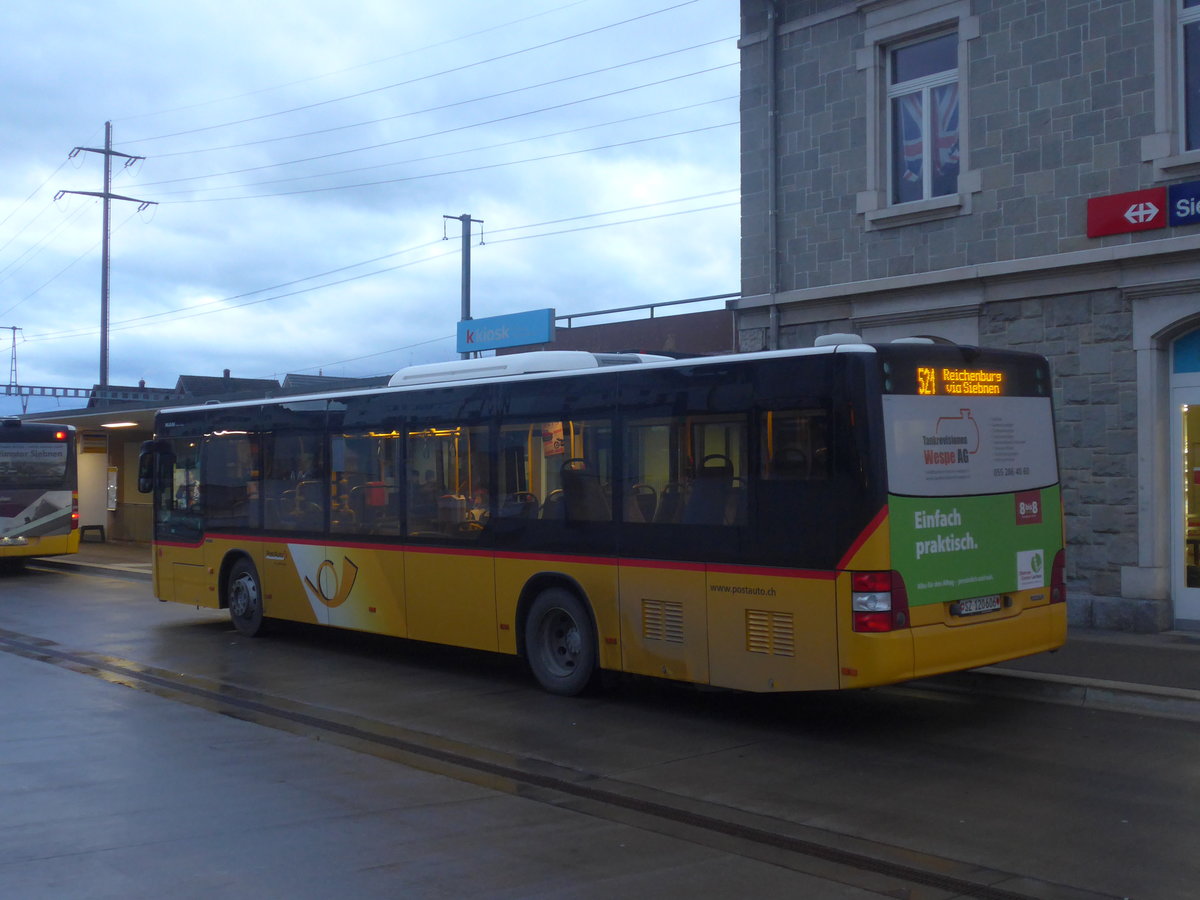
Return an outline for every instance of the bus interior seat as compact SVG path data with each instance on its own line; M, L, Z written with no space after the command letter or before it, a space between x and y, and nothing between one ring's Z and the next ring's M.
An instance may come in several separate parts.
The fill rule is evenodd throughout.
M550 492L543 503L541 514L541 518L545 520L558 520L563 518L565 509L563 489L557 489Z
M656 523L665 523L669 524L678 523L683 506L684 493L681 485L676 482L669 482L663 486L656 511L652 520Z
M500 507L499 516L507 518L517 518L528 519L537 518L539 504L536 496L529 492L515 492L506 496Z
M570 521L604 521L611 518L611 504L597 475L591 471L588 462L582 458L573 458L565 461L562 466L561 474L566 512L566 518Z
M723 524L733 484L733 465L729 458L718 453L705 456L688 493L682 521L687 524Z
M658 503L657 491L650 485L643 483L633 484L626 496L625 509L625 521L632 522L648 523L654 521Z

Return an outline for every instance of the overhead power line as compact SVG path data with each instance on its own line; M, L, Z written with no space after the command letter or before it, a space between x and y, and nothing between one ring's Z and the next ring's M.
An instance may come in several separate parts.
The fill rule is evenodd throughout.
M228 197L172 200L163 202L171 204L209 203L281 197L382 186L432 178L474 173L523 164L565 158L582 154L631 146L737 126L740 122L732 121L649 137L641 138L516 160L512 160L461 169L350 184Z
M398 251L287 282L187 307L163 311L119 321L113 324L112 331L126 330L160 324L162 320L173 321L237 309L350 283L456 254L457 250L426 256L419 259L341 279L238 303L234 302L351 270L442 244L439 239ZM630 207L490 230L489 244L560 235L584 230L632 224L734 206L736 202L683 210L619 221L541 233L496 239L496 235L620 214L677 203L687 202L738 192L736 188L721 191ZM71 339L96 334L95 329L73 329L68 331L50 332L26 336L26 341L45 341Z
M700 0L685 0L680 3L615 22L474 62L463 64L406 80L330 99L240 119L126 142L130 144L143 143L205 132L240 125L308 110L407 86L444 75L457 74L467 70L596 34L679 9L695 3Z
M520 87L383 117L303 132L217 146L161 153L156 154L156 160L197 154L241 149L289 140L307 138L394 121L419 115L445 111L458 107L497 99L593 76L734 40L736 35L605 67ZM517 115L529 115L605 98L635 90L662 85L670 81L728 68L738 63L730 63L667 79L524 113ZM152 185L171 182L148 182L143 185ZM236 174L247 169L223 174ZM199 179L207 176L192 176Z
M708 105L736 100L736 94L672 108L650 112L614 120L490 144L365 166L253 182L161 192L157 195L163 197L184 194L207 193L345 175L447 158L472 153L498 149L582 132L695 109ZM263 165L227 172L140 184L143 188L157 185L230 176L319 160L358 151L343 151L299 160ZM474 127L510 120L516 115L422 135L389 143L396 144L440 136Z
M419 53L439 48L537 19L587 3L594 0L575 0L575 1L537 13L441 41L408 50L398 54L311 76L226 97L213 99L192 104L119 118L117 121L125 122L192 110L296 86L399 59ZM143 138L139 141L155 140L158 138Z

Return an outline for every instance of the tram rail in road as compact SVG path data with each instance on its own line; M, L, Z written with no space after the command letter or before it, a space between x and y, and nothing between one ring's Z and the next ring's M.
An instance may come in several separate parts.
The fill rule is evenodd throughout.
M893 896L956 896L1003 900L1080 900L1110 896L903 848L823 830L673 794L528 757L520 757L350 714L253 691L236 685L152 667L117 657L60 646L54 641L0 629L0 650L257 724L336 743L347 748L454 779L697 843L837 882Z

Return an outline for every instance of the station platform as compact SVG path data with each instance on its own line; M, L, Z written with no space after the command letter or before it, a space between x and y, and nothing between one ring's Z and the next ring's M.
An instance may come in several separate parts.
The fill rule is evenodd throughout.
M1166 631L1154 635L1072 628L1066 645L1061 649L962 673L912 683L947 690L987 692L1078 706L1122 710L1141 714L1200 720L1200 632ZM152 565L150 545L138 543L83 541L78 555L37 560L38 564L89 573L150 578Z

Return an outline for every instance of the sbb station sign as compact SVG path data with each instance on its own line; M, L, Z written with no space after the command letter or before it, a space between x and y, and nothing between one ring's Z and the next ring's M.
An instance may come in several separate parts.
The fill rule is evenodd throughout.
M1096 237L1194 224L1200 224L1200 182L1189 182L1166 187L1160 187L1089 199L1087 206L1087 237Z

